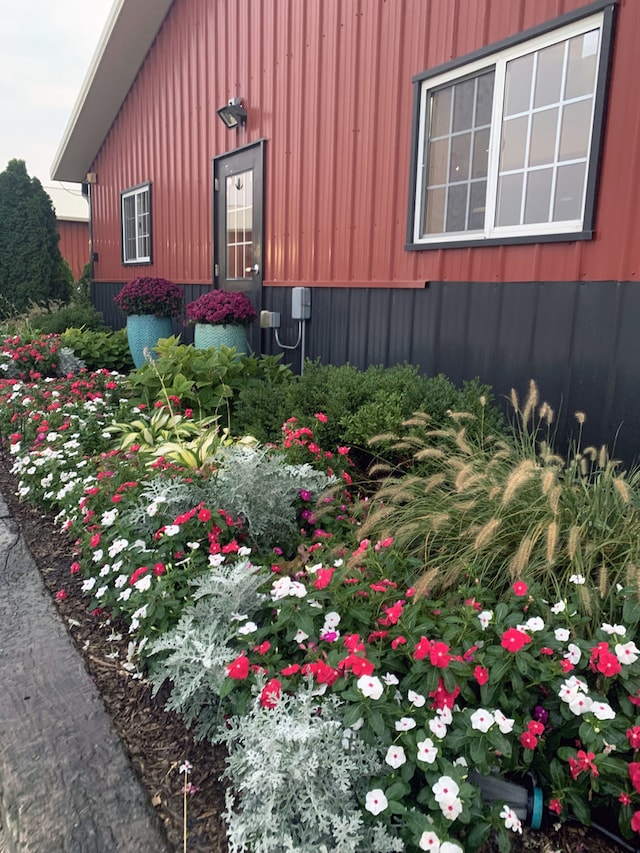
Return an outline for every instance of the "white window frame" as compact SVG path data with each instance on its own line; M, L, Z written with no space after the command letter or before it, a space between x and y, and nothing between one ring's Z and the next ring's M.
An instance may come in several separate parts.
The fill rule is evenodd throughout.
M152 224L151 209L151 186L149 182L135 187L121 193L121 222L122 262L126 265L130 264L151 263L151 228ZM128 220L125 214L126 202L133 198L135 213L133 221L134 234L127 234L127 226ZM129 256L129 240L132 236L135 240L135 254ZM141 202L146 198L146 210Z
M416 113L414 137L414 162L412 168L407 249L446 247L450 244L541 242L547 239L586 239L592 235L584 230L590 227L588 204L594 200L587 198L590 186L594 186L599 149L599 128L596 124L601 124L603 78L606 71L608 45L604 45L605 13L601 11L555 27L553 22L540 33L527 37L526 32L517 38L483 50L478 58L447 63L439 74L437 69L414 78L417 89L415 107ZM505 87L506 68L509 61L594 30L599 30L598 48L589 140L586 159L581 217L571 220L500 226L496 224L496 212ZM431 95L437 90L492 69L495 73L488 159L487 189L484 229L450 232L428 233L424 230L426 204L429 103Z

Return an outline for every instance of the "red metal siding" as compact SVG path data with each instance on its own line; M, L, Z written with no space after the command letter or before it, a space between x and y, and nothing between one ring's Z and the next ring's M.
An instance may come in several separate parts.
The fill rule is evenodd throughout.
M97 281L117 281L151 271L182 282L210 283L212 262L211 158L259 139L266 139L264 284L299 283L322 285L421 287L425 281L637 280L639 276L640 178L640 113L628 103L629 81L640 79L640 3L624 0L619 3L595 234L590 242L405 252L413 75L585 5L584 0L282 0L176 0L93 166L99 177L93 190ZM119 192L148 180L153 184L153 265L124 268L120 262ZM228 132L214 112L233 95L245 98L249 116L246 130Z
M76 280L80 279L84 267L89 260L89 228L87 222L57 220L57 230L60 236L59 247L62 255L69 264Z

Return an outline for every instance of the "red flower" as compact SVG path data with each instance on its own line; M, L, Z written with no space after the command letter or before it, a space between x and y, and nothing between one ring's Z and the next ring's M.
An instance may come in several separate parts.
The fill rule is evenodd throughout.
M446 669L451 659L448 646L445 642L437 641L432 644L429 653L430 662L434 666L440 668Z
M149 570L147 566L142 566L135 570L131 576L129 582L130 586L132 586Z
M209 521L211 518L211 514L210 510L206 508L201 508L197 515L198 519L203 523Z
M640 793L640 762L630 762L628 766L628 770L631 782L636 792Z
M538 744L538 739L533 733L529 731L524 731L520 736L520 742L523 747L531 750L535 749Z
M225 666L228 675L231 679L242 680L248 677L249 669L249 662L247 657L243 654L238 657L231 663Z
M276 706L282 690L282 684L278 678L271 678L265 685L260 696L260 702L263 708L273 708Z
M536 720L530 720L527 725L528 731L534 735L539 735L543 734L545 727L540 721Z
M390 607L384 607L385 616L378 619L379 623L386 626L397 624L402 614L402 610L405 602L404 600L400 600Z
M640 726L635 726L626 731L626 736L632 748L636 750L640 748Z
M549 809L559 815L561 814L563 808L561 802L557 799L552 799L549 803Z
M314 676L318 684L326 683L330 686L338 679L339 675L338 671L321 660L312 663L306 664L302 667L302 675L310 674Z
M591 651L590 661L589 665L592 671L597 671L608 677L616 676L621 670L621 665L616 655L611 652L606 642L599 642Z
M328 420L328 419L325 413L320 412L315 414L315 418L320 422L325 424Z
M479 685L483 685L488 682L489 676L489 671L484 667L477 665L474 670L474 676Z
M76 561L74 561L70 566L70 573L73 574L79 573L81 569L80 563Z
M315 580L313 585L316 589L320 590L326 588L330 582L335 569L333 567L329 568L321 568L317 571Z
M363 642L362 644L359 634L348 634L343 639L343 644L347 650L351 652L360 651L364 651L365 647Z
M404 636L400 636L391 641L391 645L392 649L396 649L401 645L406 644L407 640Z
M631 819L631 826L632 830L636 832L640 832L640 811L636 811Z
M293 664L287 667L286 667L281 670L281 674L286 677L293 675L300 671L300 667L301 668L299 664Z
M513 585L513 591L515 595L520 597L526 595L528 591L528 587L526 583L520 580L521 581L516 581Z
M271 645L269 641L264 641L263 643L257 646L252 649L258 654L263 655L267 653L270 649Z
M91 537L90 542L90 547L95 548L99 545L101 539L101 535L100 533L96 533Z
M439 709L446 707L453 708L455 701L460 692L460 688L456 686L452 692L450 692L445 688L443 679L439 677L439 681L436 690L430 692L429 695L433 700L432 707Z
M618 797L618 801L624 806L630 805L632 801L630 795L625 792L621 792L619 796Z
M154 575L159 576L160 576L165 573L166 570L164 564L161 562L159 562L154 565L153 570Z
M431 647L431 643L426 637L422 636L419 641L415 646L413 655L414 659L419 660L423 659L429 654Z
M374 664L365 658L352 653L338 663L338 670L351 670L353 674L358 676L365 675L371 675L375 669Z
M515 628L511 628L503 632L501 646L507 650L514 653L523 648L523 646L531 642L531 638L525 633Z
M56 594L56 600L64 600L67 598L67 594L65 590L61 588Z

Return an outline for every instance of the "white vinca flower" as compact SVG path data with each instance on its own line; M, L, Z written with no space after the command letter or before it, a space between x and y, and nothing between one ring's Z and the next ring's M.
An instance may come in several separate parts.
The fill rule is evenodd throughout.
M582 653L580 649L576 644L570 643L567 647L567 653L562 656L574 665L577 665L581 659Z
M135 588L139 591L142 592L146 591L150 589L152 578L152 574L148 573L134 583Z
M310 636L301 629L298 629L293 639L297 644L303 643Z
M417 756L417 760L421 761L428 764L433 764L438 754L438 749L430 738L426 738L426 739L417 743L418 751Z
M385 762L395 769L396 769L406 763L406 755L403 747L398 745L391 745L388 749L387 753L385 757Z
M611 720L616 718L616 714L612 707L607 703L593 701L591 708L591 712L599 720Z
M340 615L336 612L331 612L325 614L325 620L324 624L326 628L336 629L341 620Z
M402 717L401 719L396 721L395 726L396 731L407 731L416 727L416 721L409 717Z
M470 719L473 730L478 730L486 734L495 721L493 714L485 709L480 708L471 714Z
M578 693L569 703L570 710L577 716L590 712L593 706L593 700L586 693Z
M635 642L631 641L625 644L617 644L614 649L616 656L622 665L636 663L640 654L640 650L636 646Z
M359 690L367 697L376 700L382 696L383 692L383 685L380 679L375 676L370 676L364 675L359 678L356 685Z
M248 621L238 629L238 633L243 635L247 635L254 632L258 630L258 626L254 622Z
M483 611L478 614L478 618L481 624L482 629L485 630L488 626L492 620L493 616L493 611Z
M441 739L445 738L447 734L447 725L439 718L434 718L428 721L428 726L432 734L438 738Z
M382 678L382 679L386 685L390 686L399 684L399 679L394 674L390 673L386 673Z
M426 697L412 690L408 690L408 699L414 707L423 707L426 702Z
M459 787L456 781L451 777L447 775L442 775L432 787L432 791L435 798L438 803L448 799L457 797L459 793Z
M506 803L500 813L500 817L503 818L506 828L522 834L522 824L515 811L512 810Z
M587 582L584 576L580 574L575 574L570 576L569 581L577 585L583 585Z
M552 613L557 614L564 612L566 609L566 602L563 600L559 601L550 608Z
M456 820L463 810L462 800L458 797L454 797L449 800L443 800L438 803L445 818L451 821Z
M515 719L507 718L506 715L500 710L496 710L494 713L494 718L502 734L507 734L511 732L515 723Z
M523 627L523 630L531 632L536 632L544 630L545 626L544 620L540 617L530 617L527 621Z
M601 630L606 633L610 635L615 635L624 636L626 632L626 628L624 626L617 624L612 625L604 622L601 626Z
M565 642L570 638L570 633L568 629L564 628L557 628L554 632L555 639L559 642Z
M387 808L388 801L382 789L374 789L367 792L365 802L365 809L376 816L382 812Z

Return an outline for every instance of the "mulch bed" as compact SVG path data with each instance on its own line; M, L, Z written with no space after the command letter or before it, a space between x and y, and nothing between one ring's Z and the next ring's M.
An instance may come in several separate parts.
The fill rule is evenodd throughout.
M127 657L128 634L126 626L110 623L89 613L89 598L82 592L78 576L71 576L68 569L73 559L73 543L53 525L50 518L40 510L17 500L15 480L10 473L8 460L0 458L0 490L33 556L47 588L53 596L63 588L68 596L55 604L102 697L105 707L130 757L132 766L163 824L169 841L178 853L183 851L183 777L177 769L186 759L194 767L189 778L196 791L188 796L187 848L190 853L228 853L225 826L221 816L224 809L224 789L219 778L224 769L224 752L204 742L196 742L177 715L163 711L163 695L152 697L150 684L133 678L122 666ZM637 850L633 845L621 846L595 830L568 823L555 830L551 823L541 831L525 831L522 837L514 837L513 853L623 853ZM488 844L484 853L498 853L494 844Z

